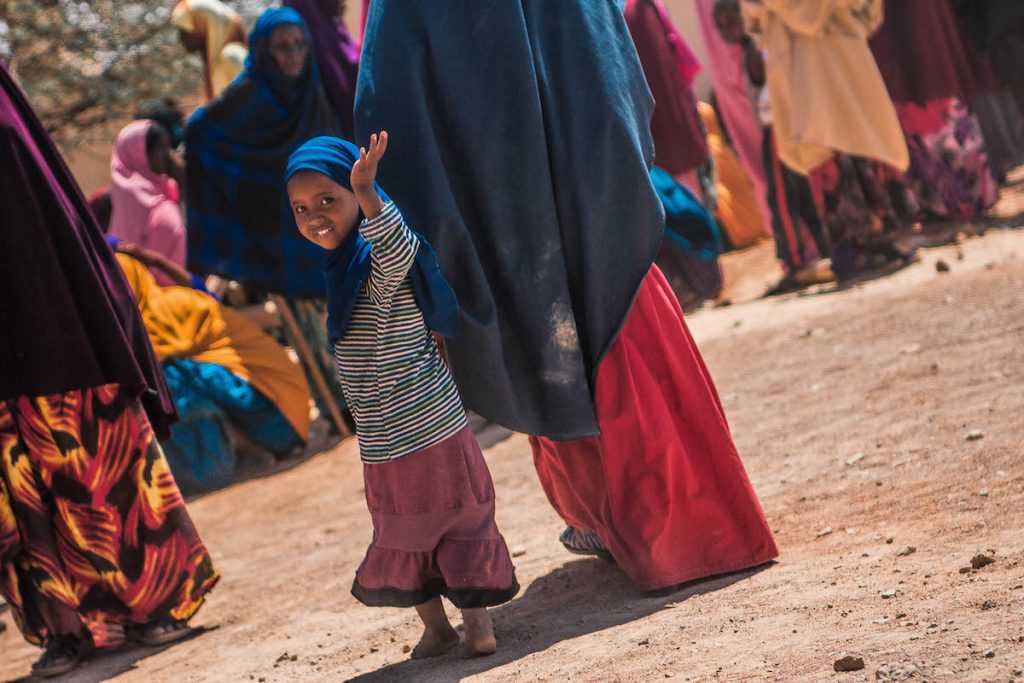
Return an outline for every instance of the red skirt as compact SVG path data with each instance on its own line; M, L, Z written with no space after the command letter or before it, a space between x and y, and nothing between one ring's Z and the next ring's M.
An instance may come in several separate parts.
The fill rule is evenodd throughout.
M625 326L598 369L594 402L602 436L562 442L531 436L535 466L549 501L569 525L596 532L615 560L642 592L755 566L777 557L778 549L732 439L714 384L690 335L672 290L656 265L643 282Z
M487 465L469 426L456 434L428 448L390 462L364 465L365 493L374 528L373 539L353 584L352 593L361 603L372 606L412 607L443 595L459 608L491 607L511 600L519 590L509 552L494 520L494 489Z

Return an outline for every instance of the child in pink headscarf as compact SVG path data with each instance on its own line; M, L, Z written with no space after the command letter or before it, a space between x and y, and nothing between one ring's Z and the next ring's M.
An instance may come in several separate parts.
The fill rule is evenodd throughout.
M166 175L171 168L172 154L169 133L158 123L146 120L132 122L121 131L114 146L111 162L111 191L112 213L110 221L110 234L124 242L130 242L165 257L177 265L184 266L186 257L186 230L179 202L178 184ZM161 286L176 284L165 272L153 269L153 275Z

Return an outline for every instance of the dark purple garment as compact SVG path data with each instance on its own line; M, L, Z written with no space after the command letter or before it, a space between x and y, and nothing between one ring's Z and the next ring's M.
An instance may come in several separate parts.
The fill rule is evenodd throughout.
M0 157L4 166L0 189L0 400L47 395L115 383L140 394L157 435L167 435L176 413L132 293L75 180L18 86L0 61Z
M699 64L689 65L688 58L692 54L675 27L671 24L664 8L652 0L629 0L624 15L650 89L656 103L649 126L655 145L655 163L673 175L685 173L703 165L709 158L705 132L696 107L696 100L688 78L687 70L692 68L694 75L699 68Z
M353 114L356 84L360 52L360 46L351 36L345 27L341 18L331 11L332 0L284 0L283 5L295 9L303 18L312 36L314 57L319 69L323 90L332 108L341 122L343 138L353 139Z
M870 39L870 46L892 100L897 104L912 103L923 105L931 101L956 97L969 101L977 92L998 88L998 82L987 59L969 42L963 40L955 16L947 3L930 0L889 0L885 5L885 20L878 32Z

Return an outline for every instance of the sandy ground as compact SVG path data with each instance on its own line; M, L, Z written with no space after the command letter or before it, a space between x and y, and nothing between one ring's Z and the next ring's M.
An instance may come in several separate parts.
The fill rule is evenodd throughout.
M783 552L779 562L756 571L695 583L666 598L641 597L612 564L567 555L556 542L561 525L537 483L525 437L515 436L486 451L499 494L499 524L515 553L522 592L515 601L493 611L501 650L494 658L465 662L454 656L412 663L403 652L419 635L412 610L364 608L347 591L370 534L355 443L349 442L282 473L245 482L192 502L190 509L224 578L193 623L204 630L195 638L167 649L126 649L85 666L65 681L648 681L673 678L689 681L821 681L825 680L1024 681L1024 350L1024 232L998 229L964 243L926 251L921 262L892 276L840 291L833 288L746 302L773 278L769 246L728 258L726 270L753 273L756 281L732 282L733 305L695 313L689 322L718 383L738 444ZM7 631L0 635L0 680L24 677L38 652L23 643L6 614ZM865 669L835 674L832 664L843 652L863 657ZM979 553L996 560L982 569L965 569ZM951 272L936 272L940 258Z

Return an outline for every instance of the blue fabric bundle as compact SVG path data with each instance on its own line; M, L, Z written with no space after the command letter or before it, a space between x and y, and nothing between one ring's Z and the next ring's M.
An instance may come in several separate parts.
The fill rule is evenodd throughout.
M328 323L329 340L332 347L344 336L353 308L370 272L372 247L357 230L353 229L340 246L329 253L324 269L327 281ZM417 303L429 328L449 338L455 338L459 329L459 311L455 293L442 275L436 255L425 238L417 234L420 242L410 275ZM351 192L351 169L359 157L359 148L350 142L331 136L321 136L308 141L289 158L285 175L285 183L298 171L309 170L322 174ZM390 199L379 186L375 186L382 200L386 202Z
M189 494L212 490L230 484L234 479L237 460L232 427L244 434L250 441L270 451L278 458L285 457L301 440L279 409L249 383L222 366L188 359L174 359L166 362L162 368L181 418L180 422L172 427L170 438L160 441L177 483L184 493Z
M665 170L655 167L650 172L651 179L665 210L666 218L665 229L665 238L687 254L701 261L715 261L723 250L723 243L720 231L714 219L690 190L679 183Z
M310 137L338 132L338 123L322 91L316 66L311 56L305 72L297 78L289 78L278 70L268 47L273 29L285 25L300 25L309 42L308 30L298 13L288 7L264 11L250 34L250 51L245 70L216 100L196 111L186 127L186 185L189 267L202 273L212 273L292 297L322 296L321 255L318 248L300 236L295 230L282 179L288 155Z

